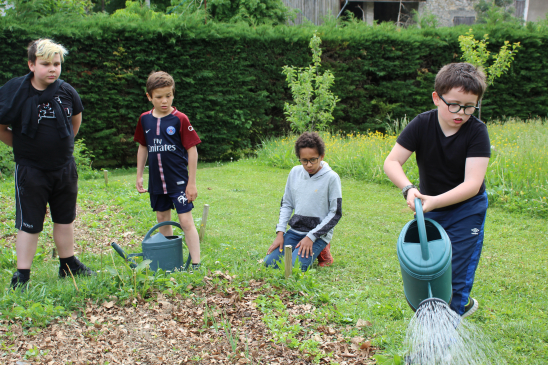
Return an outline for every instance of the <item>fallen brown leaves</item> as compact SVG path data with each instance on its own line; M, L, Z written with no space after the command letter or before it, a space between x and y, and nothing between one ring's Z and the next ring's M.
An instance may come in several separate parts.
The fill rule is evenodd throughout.
M193 288L192 294L186 298L180 296L166 297L160 293L154 301L134 300L126 306L116 305L116 297L99 305L89 302L79 317L74 313L70 318L57 321L34 335L24 335L19 324L12 324L9 330L16 335L5 343L5 347L13 345L11 353L2 360L8 363L57 365L64 364L177 364L309 364L310 360L306 354L273 342L254 301L260 295L265 293L262 282L251 280L245 293L239 292L232 288L220 288L212 284L210 278L205 276L205 286ZM331 356L322 358L321 363L356 364L374 364L369 355L374 350L366 339L361 337L345 338L337 327L317 326L313 323L307 323L309 337L317 341L321 350ZM282 295L290 316L315 309L309 304L295 304L288 301L289 295ZM23 360L27 350L37 348L47 354L31 359ZM215 271L208 276L221 276L227 279L233 279L230 275ZM300 341L307 339L302 332ZM6 329L7 321L1 325Z

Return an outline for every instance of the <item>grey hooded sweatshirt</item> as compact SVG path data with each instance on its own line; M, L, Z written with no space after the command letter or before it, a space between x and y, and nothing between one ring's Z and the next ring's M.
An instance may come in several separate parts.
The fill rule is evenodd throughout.
M306 234L314 243L319 237L329 244L332 237L334 228L342 216L342 197L341 182L338 174L331 169L327 162L323 161L321 169L311 177L302 165L295 166L289 174L281 204L279 220L275 230L285 232L288 224L295 233Z

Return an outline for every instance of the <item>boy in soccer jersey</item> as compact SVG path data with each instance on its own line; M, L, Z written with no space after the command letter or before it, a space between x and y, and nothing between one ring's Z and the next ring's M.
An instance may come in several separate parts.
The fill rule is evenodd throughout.
M13 148L15 162L16 226L18 230L16 241L17 269L11 280L11 288L25 290L30 277L31 264L37 249L39 234L42 230L48 203L53 223L53 236L60 260L59 276L63 278L70 274L87 276L97 275L74 256L74 229L73 222L76 216L76 204L78 188L77 182L78 176L73 156L74 138L81 124L83 107L80 97L73 87L59 78L61 71L61 63L68 52L63 46L48 39L40 39L30 43L28 49L28 60L29 74L8 81L0 90L0 140Z
M196 175L198 156L196 147L201 141L185 114L172 107L175 89L174 79L166 72L159 71L150 73L146 84L147 96L153 105L153 109L142 114L139 119L133 140L140 143L137 155L137 174L136 187L139 193L148 192L143 186L143 172L148 156L149 164L149 177L148 190L152 209L156 212L158 222L171 221L171 209L175 208L178 214L180 224L185 234L185 238L192 260L192 269L199 269L200 259L200 247L198 233L195 227L191 211L194 207L192 202L197 198ZM173 235L171 226L163 226L158 230L165 236Z
M474 313L479 306L478 301L470 297L472 287L483 244L485 219L488 203L484 180L490 156L490 142L486 125L473 115L486 89L485 74L469 63L455 63L444 66L438 73L435 80L435 90L432 95L436 109L420 114L408 124L397 139L396 144L385 161L384 170L391 181L401 189L409 207L415 211L414 199L417 197L421 199L425 217L435 220L445 229L451 241L452 247L452 285L453 295L450 305L453 310L464 318ZM420 187L414 186L406 176L402 166L415 151L419 172Z
M294 265L298 257L303 272L309 268L316 258L320 259L321 254L328 248L333 234L334 228L342 216L342 194L340 178L323 159L325 155L325 146L323 141L317 133L304 132L297 140L295 144L295 153L301 164L293 168L289 174L281 204L278 224L276 228L276 237L267 251L267 255L264 262L266 266L278 267L278 263L282 260L284 245L291 245L293 250L292 259ZM286 232L287 224L291 227ZM333 262L332 257L329 264Z

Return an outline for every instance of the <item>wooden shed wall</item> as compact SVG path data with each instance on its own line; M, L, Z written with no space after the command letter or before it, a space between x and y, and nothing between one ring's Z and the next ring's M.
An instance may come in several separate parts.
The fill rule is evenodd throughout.
M322 22L322 17L331 14L337 16L340 9L340 4L339 0L283 0L286 6L300 10L300 12L295 20L294 24L301 24L303 21L303 16L316 25L320 25Z

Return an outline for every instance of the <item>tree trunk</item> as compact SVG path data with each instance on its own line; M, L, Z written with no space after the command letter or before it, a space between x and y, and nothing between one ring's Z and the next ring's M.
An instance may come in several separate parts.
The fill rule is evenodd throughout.
M400 0L399 3L399 8L397 21L396 24L398 28L400 25L400 20L402 5L402 0Z

